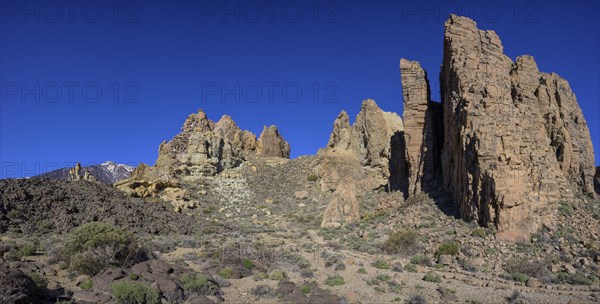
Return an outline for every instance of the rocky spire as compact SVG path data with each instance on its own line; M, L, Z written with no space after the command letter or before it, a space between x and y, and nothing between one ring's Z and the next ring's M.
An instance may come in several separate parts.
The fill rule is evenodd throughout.
M435 169L434 167L437 150L435 146L435 141L434 114L430 97L430 90L426 72L421 67L419 62L401 59L400 66L403 95L404 110L403 114L404 128L404 135L406 151L406 161L408 169L407 191L406 195L412 195L431 188L435 187Z
M265 156L286 158L290 158L290 146L283 138L280 134L276 126L273 125L269 127L264 126L257 143L256 148L256 154L260 156Z
M443 162L444 187L452 194L462 217L478 221L482 226L495 225L499 232L498 237L514 241L525 240L544 223L551 226L556 210L555 205L561 199L568 199L573 196L572 189L592 195L593 157L589 132L578 105L566 81L556 75L539 73L533 57L527 56L520 57L515 63L503 53L501 41L494 31L480 31L472 19L452 15L445 25L444 56L440 78L443 102L445 139L442 156Z

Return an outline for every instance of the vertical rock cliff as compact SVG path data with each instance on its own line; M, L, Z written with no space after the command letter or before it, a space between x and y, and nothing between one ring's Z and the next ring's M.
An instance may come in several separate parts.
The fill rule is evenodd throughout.
M443 100L444 144L442 155L443 164L444 186L452 195L459 208L460 215L465 219L478 221L482 225L495 225L499 231L499 237L511 240L524 240L543 223L551 224L559 199L571 199L573 189L593 196L593 155L589 131L574 96L566 82L555 74L544 74L539 72L531 56L520 57L515 63L503 53L503 45L494 31L480 31L473 20L452 15L445 25L444 56L440 79Z
M430 90L426 72L421 67L419 62L401 59L400 64L404 106L403 118L404 124L405 154L406 164L408 168L408 176L407 180L408 186L405 195L412 195L431 189L436 186L435 180L436 176L436 169L440 168L435 159L439 159L439 152L436 143L435 112L433 104L430 97Z

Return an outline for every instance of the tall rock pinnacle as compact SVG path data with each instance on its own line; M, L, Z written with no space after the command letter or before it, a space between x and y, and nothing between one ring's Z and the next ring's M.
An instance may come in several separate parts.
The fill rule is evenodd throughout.
M421 67L419 62L401 59L400 64L402 87L403 91L404 109L403 115L404 125L404 134L406 150L406 163L408 167L408 186L405 195L412 195L431 188L435 186L435 157L439 154L436 147L434 121L434 112L432 102L430 99L430 90L426 72Z
M452 15L445 25L444 56L440 79L443 102L445 138L442 156L443 162L444 187L451 193L463 218L477 220L481 225L496 225L501 238L518 241L526 239L544 223L552 223L558 201L573 197L572 189L593 195L593 155L589 132L578 105L566 81L556 75L539 73L531 56L520 57L515 64L503 52L503 45L495 32L478 30L474 21L467 18Z

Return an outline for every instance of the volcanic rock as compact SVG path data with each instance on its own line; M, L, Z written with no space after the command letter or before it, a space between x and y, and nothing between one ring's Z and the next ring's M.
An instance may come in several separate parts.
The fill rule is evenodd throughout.
M97 181L95 177L96 176L91 175L87 169L84 171L83 175L81 174L82 168L81 164L77 163L75 167L71 168L68 173L68 181L75 181L82 180L91 182L95 182Z
M443 162L444 188L451 193L463 218L477 221L484 226L495 225L499 232L498 237L514 241L525 240L544 223L551 224L556 212L555 204L561 199L570 199L573 195L572 188L590 195L592 179L593 156L588 128L573 94L565 81L556 75L540 74L531 56L520 57L515 64L505 55L499 38L495 32L478 30L475 22L468 18L452 15L445 25L444 58L440 77L443 101L445 139L442 156Z
M135 169L130 178L115 184L116 187L132 195L141 197L158 196L173 203L176 207L195 206L195 202L188 202L183 191L171 189L165 193L160 192L167 188L177 188L178 181L193 182L218 174L228 169L236 168L245 161L249 155L267 156L289 158L290 154L289 145L278 132L277 127L273 126L264 129L260 139L250 132L241 130L230 116L225 115L216 123L209 119L204 111L200 110L197 114L190 114L184 123L180 133L175 136L171 141L162 143L159 148L159 155L154 167L141 164Z
M342 111L335 120L333 130L327 146L319 151L320 163L317 170L320 177L320 184L323 191L332 191L332 199L325 212L321 225L325 227L335 227L360 219L357 196L361 196L368 191L379 188L398 189L399 174L404 171L403 164L404 147L402 137L403 127L401 118L395 113L382 111L372 99L363 100L361 110L357 116L354 125L350 125L347 113Z
M290 146L283 138L280 134L276 126L273 125L268 128L265 126L258 140L256 147L256 154L260 156L265 156L286 158L290 158Z
M36 294L36 286L34 281L27 275L20 270L19 269L11 268L3 262L0 266L0 302L8 304L27 303L31 303L39 301Z
M436 158L439 158L439 153L437 149L435 137L434 118L435 114L430 96L430 90L426 72L421 67L419 62L401 59L400 65L404 105L403 119L404 123L404 138L406 150L406 154L405 159L408 172L406 194L411 195L416 194L424 190L433 188L435 185L436 170L440 169L436 162Z
M374 100L368 99L363 101L360 111L355 120L354 125L350 126L349 118L346 112L342 111L334 122L334 127L327 146L319 151L319 155L323 158L338 155L348 155L358 161L357 165L373 172L372 176L373 180L370 188L374 189L384 186L389 187L390 180L397 180L392 175L403 170L393 160L404 154L403 148L394 143L402 136L403 128L402 119L395 113L382 111L377 105Z

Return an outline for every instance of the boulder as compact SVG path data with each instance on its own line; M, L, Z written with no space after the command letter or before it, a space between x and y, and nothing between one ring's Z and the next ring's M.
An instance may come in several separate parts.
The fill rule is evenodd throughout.
M35 282L27 275L18 269L10 268L6 265L0 265L0 302L9 304L26 303L34 303L38 301L36 294L36 289Z

